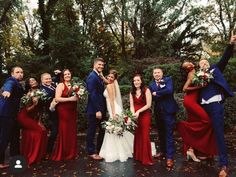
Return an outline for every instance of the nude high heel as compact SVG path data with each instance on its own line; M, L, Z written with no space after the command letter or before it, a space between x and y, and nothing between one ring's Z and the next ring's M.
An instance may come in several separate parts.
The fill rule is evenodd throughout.
M195 162L200 162L201 160L197 158L193 152L189 150L186 152L187 158L189 160L191 159Z

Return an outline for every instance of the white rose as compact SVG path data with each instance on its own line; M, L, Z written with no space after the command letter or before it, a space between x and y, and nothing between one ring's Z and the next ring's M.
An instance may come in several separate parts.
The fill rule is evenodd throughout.
M78 93L79 95L83 95L85 90L83 89L79 89Z
M110 122L106 122L106 125L110 126L112 124Z

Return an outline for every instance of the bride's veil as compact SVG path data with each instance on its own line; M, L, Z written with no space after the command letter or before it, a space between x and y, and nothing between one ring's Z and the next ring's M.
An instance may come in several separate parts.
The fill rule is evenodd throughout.
M114 83L115 84L116 96L115 98L118 105L120 106L121 110L123 110L123 107L121 95L119 85L117 80L115 80Z

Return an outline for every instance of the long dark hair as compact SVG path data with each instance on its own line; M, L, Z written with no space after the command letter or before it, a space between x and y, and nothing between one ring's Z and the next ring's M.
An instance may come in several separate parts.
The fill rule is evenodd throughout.
M27 93L31 90L30 81L30 79L35 79L38 84L38 89L39 87L39 83L37 79L33 77L29 77L25 82L25 87L24 91L25 95Z
M140 87L141 91L141 96L143 97L144 94L145 96L145 87L143 78L141 74L135 74L133 77L132 82L131 86L132 84L131 93L133 97L136 95L136 90L137 90L135 86L134 85L133 80L135 77L139 77L141 79L141 83L142 82Z
M72 75L71 71L69 69L65 69L61 72L60 77L60 82L64 82L64 75L65 71L69 71L71 74Z

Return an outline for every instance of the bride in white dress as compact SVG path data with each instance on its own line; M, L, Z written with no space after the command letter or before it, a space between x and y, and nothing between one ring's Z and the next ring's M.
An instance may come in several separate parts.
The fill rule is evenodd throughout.
M114 134L111 134L107 132L105 134L102 146L99 155L104 158L106 162L115 162L113 161L119 160L122 162L126 161L128 158L132 158L133 156L133 146L134 136L131 132L125 131L122 136L118 136ZM117 80L117 74L116 70L110 70L109 74L107 78L109 83L106 88L104 92L104 95L106 99L108 113L110 118L114 118L116 119L119 117L116 115L121 115L123 111L123 109L120 91L119 86Z

